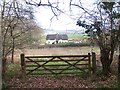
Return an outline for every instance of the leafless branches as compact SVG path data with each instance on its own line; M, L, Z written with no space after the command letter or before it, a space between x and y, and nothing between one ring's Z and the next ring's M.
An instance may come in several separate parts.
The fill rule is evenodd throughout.
M6 58L9 54L11 54L12 51L12 59L13 61L14 49L19 45L21 44L22 45L29 42L31 40L28 40L30 36L28 35L31 33L31 29L36 30L34 29L39 29L39 26L38 28L35 22L33 22L33 18L30 17L30 14L32 14L32 11L30 9L26 9L26 7L16 0L14 1L15 0L8 2L5 0L4 0L1 14L1 25L2 31L1 29L2 35L2 47L3 53L2 57Z
M42 3L42 0L38 1L40 2L31 1L33 0L29 1L25 0L26 1L26 5L27 4L39 7L41 6L44 7L49 7L53 13L56 17L61 13L65 13L60 9L59 8L59 1L57 0L57 2L53 3L49 1L51 0L47 0L47 3Z

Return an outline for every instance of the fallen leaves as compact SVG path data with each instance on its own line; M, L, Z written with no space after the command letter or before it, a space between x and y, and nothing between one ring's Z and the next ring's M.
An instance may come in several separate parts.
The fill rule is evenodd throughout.
M112 76L104 81L103 81L99 78L93 81L89 79L81 78L78 76L61 76L57 78L56 77L48 76L27 76L25 80L21 79L22 78L17 78L15 77L8 81L8 82L11 87L9 88L97 88L98 85L102 85L100 86L105 85L103 86L111 85L115 82L116 78L115 76Z

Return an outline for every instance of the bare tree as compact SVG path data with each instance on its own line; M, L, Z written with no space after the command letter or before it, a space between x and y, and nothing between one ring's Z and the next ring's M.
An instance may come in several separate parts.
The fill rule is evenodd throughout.
M1 16L1 37L2 43L1 41L2 45L2 59L3 71L2 69L3 73L2 72L3 76L5 76L6 68L7 56L11 54L12 55L11 58L13 63L14 59L14 52L15 48L18 48L20 46L24 46L24 44L29 44L31 39L32 39L34 38L30 37L30 33L36 30L39 31L40 29L35 22L34 23L32 11L26 10L26 8L22 7L25 5L22 5L19 1L15 0L11 1L7 2L9 1L4 0L1 5L2 5ZM38 32L41 33L41 32L42 31ZM4 80L4 77L3 78Z
M118 43L118 39L120 34L120 30L117 28L117 24L115 23L116 21L116 17L119 18L118 15L114 9L114 7L116 3L114 2L102 2L97 5L98 13L100 15L96 16L92 15L92 17L95 17L95 20L93 24L89 25L84 22L81 22L80 19L77 23L78 25L83 27L87 29L86 33L90 32L94 32L95 39L98 43L100 50L101 57L100 59L102 63L102 66L104 75L108 75L111 72L110 67L111 64L113 60L114 53L115 47L116 47ZM92 31L96 29L96 32ZM73 4L73 5L77 6L74 4Z
M7 45L9 45L13 46L9 49L11 49L11 53L12 53L11 57L12 63L14 60L14 49L16 48L17 49L21 49L26 48L32 46L33 43L35 43L35 44L39 42L38 40L40 40L40 38L42 31L40 30L43 30L39 28L41 27L38 27L36 23L32 20L24 18L21 18L24 23L23 23L18 20L18 23L17 21L15 25L15 21L13 25L10 26L12 27L10 32L10 36L11 40L10 38L11 43ZM25 26L23 25L26 24Z

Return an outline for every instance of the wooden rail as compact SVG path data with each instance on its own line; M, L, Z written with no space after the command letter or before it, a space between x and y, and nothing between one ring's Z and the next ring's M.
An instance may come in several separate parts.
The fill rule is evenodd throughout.
M87 72L91 73L91 67L96 65L90 65L92 64L91 61L91 56L89 52L88 55L62 55L46 56L26 56L23 54L21 54L21 66L22 72L26 75L42 75L53 74L57 75L62 74L78 74L82 72ZM93 62L93 59L92 60Z

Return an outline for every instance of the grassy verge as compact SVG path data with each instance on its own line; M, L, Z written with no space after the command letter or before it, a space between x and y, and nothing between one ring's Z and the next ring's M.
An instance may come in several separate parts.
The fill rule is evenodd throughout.
M6 77L6 81L3 81L2 84L2 88L3 90L9 88L11 86L7 83L13 78L16 77L20 77L21 75L20 68L20 64L15 64L9 63L11 64L7 64Z
M6 75L9 79L10 78L17 76L21 74L20 69L20 64L9 64L7 66L7 70Z

